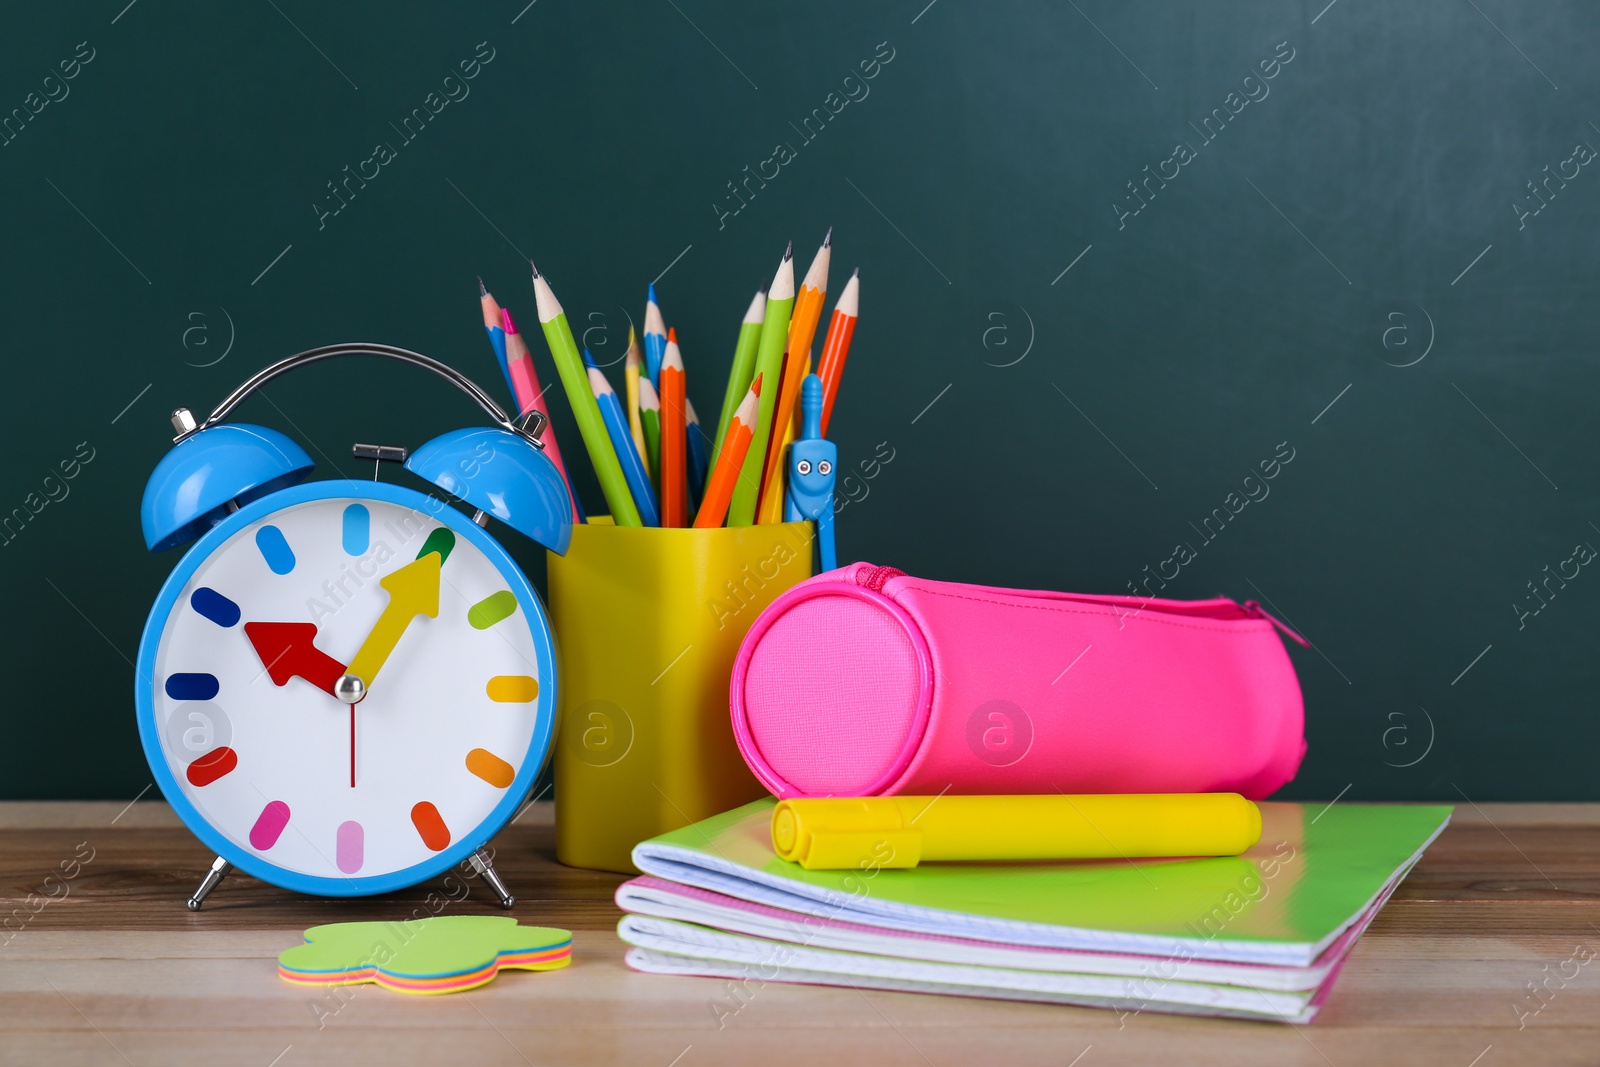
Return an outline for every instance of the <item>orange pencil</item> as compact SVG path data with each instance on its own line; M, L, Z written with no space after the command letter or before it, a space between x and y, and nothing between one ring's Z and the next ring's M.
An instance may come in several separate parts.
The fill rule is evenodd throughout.
M676 336L673 329L669 333L659 373L661 407L660 450L660 487L661 523L663 527L683 527L688 525L686 448L685 385L685 372Z
M728 509L734 487L752 440L754 423L756 422L763 375L758 374L731 420L713 470L707 482L704 498L694 522L694 527L702 529L722 527Z
M811 346L824 303L831 252L831 226L799 287L790 321L778 395L774 408L772 428L763 465L763 480L756 513L756 523L775 523L782 520L785 465L782 457L795 436L792 424L802 381L810 371Z
M837 300L818 364L817 373L823 384L823 406L821 416L821 434L826 437L833 406L838 394L842 374L859 312L859 268L857 268Z
M800 376L801 380L811 369L811 347L821 315L827 289L827 281L831 257L831 226L801 284L791 318L787 339L789 347L805 358L804 371ZM793 391L793 397L799 397L799 385ZM797 400L791 400L790 409L796 405Z

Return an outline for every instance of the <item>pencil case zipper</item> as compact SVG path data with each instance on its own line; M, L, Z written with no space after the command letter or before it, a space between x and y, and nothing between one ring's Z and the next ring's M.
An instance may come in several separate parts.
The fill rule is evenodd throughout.
M1304 648L1311 648L1310 642L1292 628L1263 608L1258 601L1248 600L1242 603L1223 597L1197 601L1182 601L1162 599L997 589L995 593L1005 596L1089 604L1114 608L1132 608L1134 614L1146 612L1173 616L1222 620L1259 619L1268 621L1281 633ZM855 577L857 585L881 594L888 580L905 576L905 572L890 566L875 566L859 571Z

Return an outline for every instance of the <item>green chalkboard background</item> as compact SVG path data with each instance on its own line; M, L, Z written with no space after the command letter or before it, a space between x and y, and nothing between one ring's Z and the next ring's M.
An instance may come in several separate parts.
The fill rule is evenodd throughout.
M137 515L144 479L170 443L167 413L179 404L206 410L254 369L298 350L341 340L386 341L437 356L501 390L477 317L476 274L523 319L533 319L526 256L536 259L601 360L616 361L653 277L683 342L693 400L715 414L739 316L792 237L803 268L828 225L835 226L834 291L860 265L864 311L834 422L851 502L840 515L840 552L934 578L1118 593L1166 569L1165 596L1257 598L1316 642L1292 653L1305 689L1311 750L1291 797L1595 800L1600 576L1581 562L1600 541L1597 499L1600 168L1587 165L1600 139L1600 7L1574 3L1336 1L741 4L687 0L605 5L552 0L459 4L244 0L228 4L97 0L10 9L0 39L0 114L13 114L0 155L0 344L5 364L0 515L51 499L0 544L1 796L133 798L151 782L133 728L131 663L148 606L178 555L144 552ZM465 398L406 368L352 362L309 371L270 388L240 413L304 440L325 476L367 470L347 458L353 439L410 444L477 418ZM328 186L383 142L396 156L335 215ZM433 92L458 96L404 144L396 127ZM794 157L740 200L729 192L783 143ZM1256 494L1210 541L1202 520ZM1273 456L1293 455L1268 484L1245 479ZM474 55L487 59L465 85L444 80ZM556 433L576 441L569 413L557 403ZM540 554L515 548L542 582Z

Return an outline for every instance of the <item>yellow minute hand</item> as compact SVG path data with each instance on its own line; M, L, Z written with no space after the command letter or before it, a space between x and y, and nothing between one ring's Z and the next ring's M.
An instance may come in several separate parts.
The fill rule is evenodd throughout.
M384 577L378 584L390 594L389 602L349 664L346 674L353 675L363 683L363 689L369 689L413 618L419 615L437 618L442 560L439 552L430 552Z

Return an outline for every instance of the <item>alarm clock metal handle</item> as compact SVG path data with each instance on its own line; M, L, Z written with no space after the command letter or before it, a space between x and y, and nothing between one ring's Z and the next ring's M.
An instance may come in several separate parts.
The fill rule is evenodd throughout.
M392 346L377 344L340 344L311 349L286 358L257 372L226 397L198 427L180 435L180 439L222 422L244 399L269 382L300 367L326 360L351 356L372 356L407 363L428 371L448 381L470 397L501 427L528 440L542 450L544 446L540 438L547 422L546 417L536 410L530 412L520 423L512 419L494 400L472 381L447 364L416 352Z

